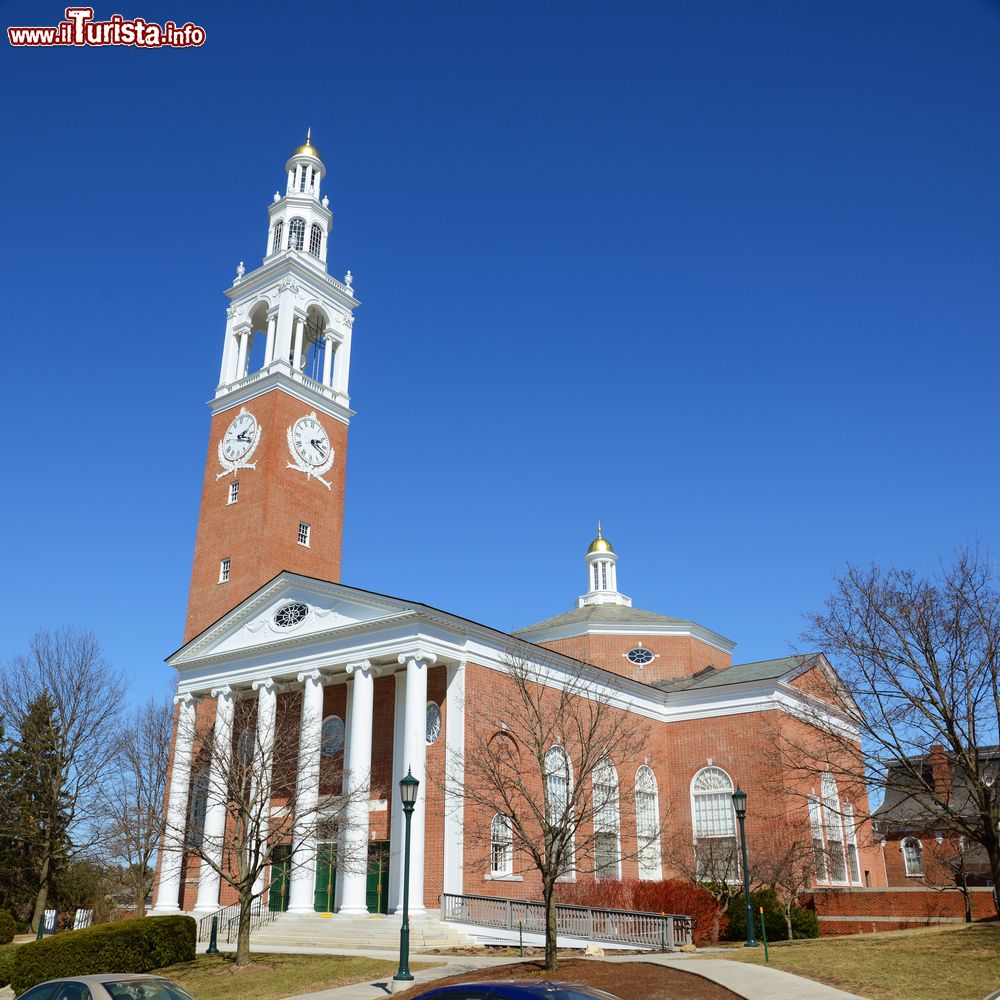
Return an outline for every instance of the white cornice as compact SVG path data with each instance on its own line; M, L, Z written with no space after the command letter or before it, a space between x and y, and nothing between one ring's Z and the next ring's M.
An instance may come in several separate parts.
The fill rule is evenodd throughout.
M738 683L715 689L662 690L442 611L334 583L283 573L170 657L167 662L179 670L179 692L195 694L225 684L244 688L263 676L286 681L304 670L321 669L329 679L347 679L346 664L363 660L392 669L401 656L418 649L439 664L467 663L503 672L511 654L535 665L541 682L557 687L581 684L610 705L662 723L704 720L730 715L779 711L856 739L856 729L845 714L787 683L793 671L781 678ZM383 610L386 614L347 625L267 641L235 651L212 655L209 648L231 632L237 621L248 621L294 587L296 594L310 594L317 600L345 600Z
M332 397L348 398L294 370L287 362L277 359L267 367L227 386L220 386L217 397L207 402L213 415L249 401L275 389L279 389L307 404L321 410L327 415L347 425L356 412Z
M251 293L264 293L280 276L291 272L319 293L328 295L333 301L349 310L359 307L361 303L347 286L330 275L321 264L317 266L303 259L303 251L287 250L266 257L259 268L245 274L224 293L231 299L242 298Z
M737 646L735 642L695 622L683 621L664 623L634 621L618 623L606 623L580 621L546 628L518 630L518 636L537 644L595 634L642 636L646 635L684 637L694 638L723 652L729 653Z

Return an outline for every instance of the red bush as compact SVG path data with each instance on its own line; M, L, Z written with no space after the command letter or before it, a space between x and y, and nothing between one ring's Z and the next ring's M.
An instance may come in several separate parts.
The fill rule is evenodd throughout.
M633 902L632 883L619 881L581 881L570 883L560 883L556 886L555 893L557 903L562 904L604 908L629 910L634 909Z
M672 879L659 882L633 882L633 903L635 910L690 915L694 922L694 944L699 945L715 944L724 933L729 919L708 891L693 883L680 879Z
M698 945L717 944L720 936L724 936L728 921L725 911L721 909L709 892L697 885L680 879L655 882L633 880L623 881L583 881L556 885L556 903L605 908L688 915L694 919L694 943Z

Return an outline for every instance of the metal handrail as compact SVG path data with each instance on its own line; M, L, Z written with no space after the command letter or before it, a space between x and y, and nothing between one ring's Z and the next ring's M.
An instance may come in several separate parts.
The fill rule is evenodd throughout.
M201 942L209 940L213 918L218 921L218 938L230 944L237 938L239 927L240 903L236 902L207 915L199 920L197 941ZM251 932L275 920L279 911L271 911L268 905L268 889L252 899L250 928Z
M693 918L687 915L644 912L580 906L567 904L556 904L557 935L615 944L644 947L668 951L693 943ZM442 920L515 932L545 933L545 903L495 897L444 893L440 896Z

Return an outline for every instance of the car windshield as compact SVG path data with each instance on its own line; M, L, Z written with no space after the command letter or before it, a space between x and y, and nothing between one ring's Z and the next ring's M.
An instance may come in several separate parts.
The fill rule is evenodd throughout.
M194 1000L189 994L168 980L162 979L151 979L133 980L124 979L115 981L108 981L101 983L113 1000Z

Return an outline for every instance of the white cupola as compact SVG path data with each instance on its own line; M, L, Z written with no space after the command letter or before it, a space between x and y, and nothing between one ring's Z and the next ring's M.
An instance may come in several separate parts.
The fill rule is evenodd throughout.
M269 230L265 258L289 250L300 252L319 265L325 266L327 257L327 244L332 225L332 213L328 210L329 198L320 199L320 185L327 172L317 149L312 145L310 127L304 144L295 149L285 165L287 176L286 192L283 198L276 192L274 200L269 209Z
M588 592L578 598L578 607L600 604L615 604L631 607L632 603L630 598L618 592L616 567L617 557L610 542L603 537L601 526L599 521L597 536L591 543L584 557L588 575Z

